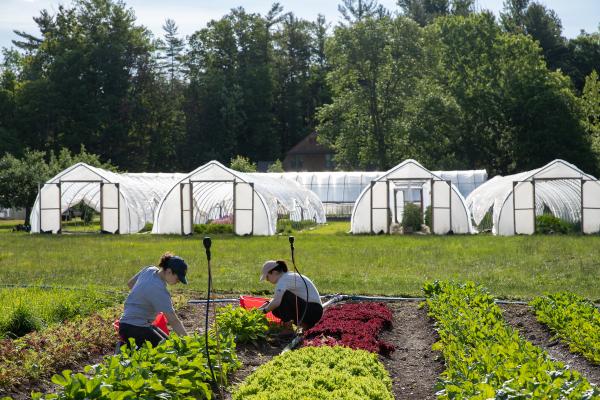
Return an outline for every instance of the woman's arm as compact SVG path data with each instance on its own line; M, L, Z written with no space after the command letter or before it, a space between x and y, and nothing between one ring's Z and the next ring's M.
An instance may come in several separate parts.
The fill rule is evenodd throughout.
M129 280L127 283L127 285L129 288L131 290L137 281L138 278L141 272L144 271L145 268L144 268L137 273L131 278Z
M178 317L174 312L168 312L164 314L166 314L168 322L176 333L180 336L186 336L188 335L182 323Z

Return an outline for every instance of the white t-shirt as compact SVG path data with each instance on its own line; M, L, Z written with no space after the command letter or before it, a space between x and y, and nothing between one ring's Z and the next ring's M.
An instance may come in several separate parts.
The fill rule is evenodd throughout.
M279 306L285 292L289 291L298 297L303 299L308 302L321 304L320 297L318 291L313 283L310 279L303 275L302 278L297 273L287 272L281 275L276 285L274 297L271 303L274 308ZM307 286L308 288L308 301L307 298ZM303 278L306 282L306 286L303 280Z

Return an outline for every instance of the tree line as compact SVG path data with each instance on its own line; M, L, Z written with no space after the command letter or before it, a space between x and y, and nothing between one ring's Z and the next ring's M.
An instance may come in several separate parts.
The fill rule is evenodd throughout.
M415 158L431 169L487 169L489 174L505 174L537 167L555 158L563 158L594 174L600 172L600 84L596 73L600 68L600 32L583 33L572 39L563 38L560 17L542 4L525 0L507 0L498 20L489 12L476 12L473 0L398 0L397 10L387 10L374 0L345 0L338 6L343 21L334 25L321 16L312 22L297 17L276 3L263 14L248 12L239 6L183 39L174 20L165 20L163 37L157 38L136 21L134 11L118 0L74 0L70 6L59 6L55 13L44 10L34 19L42 35L18 31L13 48L4 49L0 73L0 154L9 153L17 158L24 157L26 149L43 152L46 162L63 148L76 153L82 146L99 160L129 171L189 171L212 159L227 163L238 154L253 162L282 159L286 151L312 131L318 131L319 140L334 147L338 169L387 169L407 158Z

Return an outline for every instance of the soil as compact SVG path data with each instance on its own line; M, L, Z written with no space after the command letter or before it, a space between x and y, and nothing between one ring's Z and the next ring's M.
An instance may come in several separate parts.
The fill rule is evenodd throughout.
M544 349L552 359L562 362L570 368L580 372L591 384L600 385L600 365L596 365L587 360L581 355L570 352L567 344L555 338L549 329L544 325L538 322L532 309L528 305L514 304L501 305L505 320L512 326L520 331L522 336L535 345Z
M381 339L394 345L397 349L389 358L379 357L388 371L393 382L392 390L395 399L435 399L435 384L439 375L444 369L443 359L440 353L431 350L432 345L439 338L433 327L433 322L427 315L426 308L418 308L419 302L409 302L387 303L393 312L393 329L382 334Z

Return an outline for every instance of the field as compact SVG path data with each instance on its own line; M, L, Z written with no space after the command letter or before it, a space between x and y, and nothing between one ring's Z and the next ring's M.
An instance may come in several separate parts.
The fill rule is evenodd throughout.
M264 336L256 318L241 320L239 313L231 315L235 329L236 346L227 340L220 345L227 356L229 373L218 378L232 383L222 396L227 399L262 399L260 393L282 389L269 386L264 377L286 369L305 375L301 392L312 393L313 398L335 398L317 391L325 387L342 398L421 399L469 398L521 390L523 396L541 389L550 399L573 393L566 398L599 398L600 392L592 385L600 383L600 367L596 358L599 347L600 314L586 299L600 300L599 277L600 237L564 236L499 237L487 236L354 236L347 234L349 223L337 222L295 234L298 269L313 279L322 294L350 294L428 297L425 308L416 301L387 304L388 312L375 306L359 311L340 311L322 320L325 325L306 339L302 350L278 357L287 342L278 339L276 333ZM114 337L111 322L118 314L127 279L145 265L154 264L165 250L181 255L190 265L189 286L176 285L177 307L188 332L203 332L204 307L187 305L185 300L202 296L206 286L206 260L200 234L190 237L148 235L113 236L96 234L45 236L10 231L11 223L0 223L0 280L6 300L4 314L36 296L31 312L48 320L20 339L0 339L0 398L7 394L18 400L30 397L31 391L54 392L58 387L49 382L52 375L66 369L82 372L84 364L96 364L113 351ZM189 389L196 399L210 389L201 338L192 337L185 342L173 341L165 349L141 354L139 360L153 360L177 348L178 356L168 368L174 371L186 371L187 375L163 381L160 372L146 371L157 376L145 383L137 377L136 366L126 366L112 358L84 375L67 375L54 379L69 392L93 398L110 383L114 390L135 391L134 397L155 398L157 389L181 395ZM213 237L212 259L213 283L220 297L233 297L246 293L271 295L272 286L257 279L265 259L291 259L287 236L242 238L219 234ZM63 323L49 321L56 313L50 304L76 304ZM473 280L484 287L441 286L423 285L434 280L464 282ZM531 301L533 305L511 304L496 307L490 297ZM302 365L321 362L325 365L347 365L325 373L320 369L305 370ZM373 335L369 340L354 335L360 323ZM336 343L362 350L321 350ZM551 298L540 295L566 291L572 293ZM115 368L120 368L121 382L112 381ZM468 363L470 378L464 381L462 367ZM216 363L221 359L218 342L213 351ZM509 367L527 363L527 377L521 369ZM81 291L91 294L79 307ZM106 303L94 300L106 292ZM350 336L340 332L338 327L348 327ZM45 399L76 397L45 395ZM385 343L374 359L379 341ZM485 371L498 370L492 378ZM524 386L515 385L517 375ZM527 382L542 382L533 388ZM568 363L575 372L563 369ZM546 379L550 370L555 378ZM98 315L93 312L106 306Z
M310 231L296 233L296 259L298 268L313 279L322 293L373 294L422 296L420 289L424 281L438 279L471 280L486 285L497 297L527 299L534 296L566 289L593 300L600 300L600 269L597 264L600 257L600 237L566 236L496 237L492 236L353 236L346 233L349 229L349 223L337 222ZM70 235L50 236L13 233L0 229L0 283L7 284L51 285L72 287L97 286L107 289L124 289L126 280L143 266L156 263L161 254L168 250L181 255L190 265L190 286L178 290L201 292L206 288L206 260L200 234L188 237L143 234L124 236L96 235ZM289 243L286 236L241 238L230 236L213 236L212 262L215 288L222 293L269 293L272 287L258 281L260 267L266 259L290 259Z

